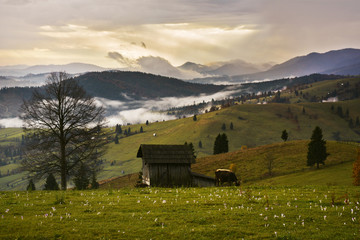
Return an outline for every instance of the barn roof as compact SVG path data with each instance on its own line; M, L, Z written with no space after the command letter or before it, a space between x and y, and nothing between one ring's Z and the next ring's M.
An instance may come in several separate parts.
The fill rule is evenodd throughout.
M142 158L145 162L150 163L172 163L176 164L181 163L195 163L195 158L194 160L192 149L187 145L157 145L145 144L141 144L138 151L137 156Z

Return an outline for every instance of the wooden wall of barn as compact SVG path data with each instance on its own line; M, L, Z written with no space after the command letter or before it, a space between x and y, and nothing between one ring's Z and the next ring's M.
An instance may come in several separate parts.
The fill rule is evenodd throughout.
M166 187L181 186L191 186L192 182L192 176L190 166L190 164L176 164L173 163L169 164L149 164L150 184L152 186Z

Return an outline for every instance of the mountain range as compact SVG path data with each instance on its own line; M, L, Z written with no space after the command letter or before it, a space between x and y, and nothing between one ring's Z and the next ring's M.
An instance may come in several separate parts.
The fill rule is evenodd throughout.
M200 78L192 80L192 82L200 82L213 83L222 82L239 83L249 81L259 81L293 77L308 75L315 73L345 75L360 75L360 49L355 49L347 48L349 49L336 50L323 53L311 53L307 55L293 58L283 63L272 66L271 68L265 71L248 74L236 75L230 75L215 77Z
M232 84L245 82L270 80L307 75L315 73L343 75L360 75L360 49L346 48L348 49L335 50L323 53L318 53L314 52L304 56L298 56L279 64L275 65L271 63L257 64L250 63L242 60L234 60L204 64L200 64L192 62L187 62L182 65L177 67L172 65L169 61L160 57L147 56L137 59L137 68L124 68L120 70L143 72L175 78L198 83L213 83L218 84L225 83ZM71 63L64 65L43 65L29 66L21 65L0 67L0 87L27 86L38 86L45 83L46 76L49 72L60 71L65 71L70 74L76 75L83 74L87 72L99 72L109 70L115 70L101 67L92 64L76 63Z

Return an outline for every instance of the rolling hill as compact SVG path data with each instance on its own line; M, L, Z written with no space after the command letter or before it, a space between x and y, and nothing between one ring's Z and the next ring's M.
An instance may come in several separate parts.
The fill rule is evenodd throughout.
M274 171L277 177L283 174L298 174L302 171L307 172L307 168L303 163L306 152L306 142L310 137L315 126L319 126L323 129L324 138L329 141L330 156L326 166L339 164L342 160L346 165L352 160L351 155L356 146L330 142L335 140L345 142L351 141L360 142L360 127L349 124L351 118L354 124L355 119L360 116L360 98L336 102L311 102L306 96L315 96L322 97L335 90L342 96L347 96L348 90L354 89L360 83L360 78L343 79L324 81L298 86L302 94L296 95L295 91L291 89L281 92L282 96L290 98L290 104L273 103L265 104L250 104L258 101L249 101L245 104L240 104L197 116L197 122L192 117L162 122L152 122L148 125L142 124L122 126L123 130L131 128L131 136L119 135L119 144L110 141L108 151L104 158L105 162L103 171L99 174L98 179L103 180L138 172L141 167L141 160L135 157L140 144L179 144L193 142L198 159L198 165L193 165L197 172L212 175L214 168L220 167L227 168L231 162L236 162L240 170L250 158L260 165L265 152L271 153L278 159L282 159ZM21 180L25 174L18 174L0 178L0 189L22 189L26 183L26 179ZM218 134L225 132L228 137L230 153L224 155L212 156L214 140ZM259 181L266 176L266 168L262 165L258 171L252 169L247 173L239 172L245 182ZM289 134L289 143L281 144L281 133L285 128ZM246 153L253 153L252 157L238 150L245 144L249 148ZM343 111L344 115L340 117L337 111L340 106ZM232 122L235 129L229 129ZM221 130L224 123L227 130ZM202 147L198 147L201 140ZM141 126L144 132L140 133ZM286 160L292 163L287 165ZM250 175L254 175L253 179Z

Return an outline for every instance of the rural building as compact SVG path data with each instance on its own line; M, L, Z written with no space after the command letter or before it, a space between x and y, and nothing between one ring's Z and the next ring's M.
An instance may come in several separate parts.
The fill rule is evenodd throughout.
M207 182L207 185L214 185L214 179L203 175L197 174L191 172L191 164L196 162L195 161L192 150L189 145L155 145L141 144L136 157L142 157L142 163L143 183L144 183L150 186L171 187L176 186L205 186L204 182Z

